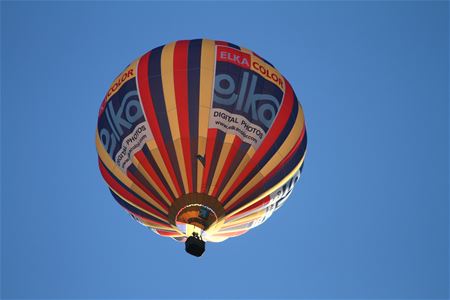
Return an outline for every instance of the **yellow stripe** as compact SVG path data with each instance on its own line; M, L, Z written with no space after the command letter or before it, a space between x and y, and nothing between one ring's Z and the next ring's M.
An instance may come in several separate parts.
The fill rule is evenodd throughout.
M141 220L142 224L144 224L144 226L150 227L152 229L170 230L171 230L171 231L175 229L172 227L166 226L168 227L162 226L161 226L151 223L151 221L149 222L146 220Z
M221 150L217 164L215 173L214 174L208 194L212 194L216 184L220 184L217 181L222 169L223 169L226 158L227 158L234 140L235 136L234 134L226 134L224 141L224 143Z
M102 144L97 129L96 140L96 145L99 156L102 161L110 172L116 177L126 186L148 202L160 209L165 213L168 213L167 209L160 206L157 202L152 199L138 186L131 181L113 161L104 148Z
M261 210L265 210L268 206L268 204L264 204L266 205L259 206L238 216L235 215L235 216L229 218L227 217L225 222L224 225L232 224L234 222L259 211Z
M171 203L169 199L166 197L162 191L159 186L150 176L147 171L139 162L136 158L137 157L133 157L133 163L139 171L145 178L149 183L158 193L168 205L170 208Z
M201 58L200 83L199 100L199 115L198 138L198 153L204 157L205 152L208 128L212 98L214 77L215 75L215 42L210 40L205 39L202 43ZM203 172L203 166L199 161L197 164L197 191L201 191L201 187Z
M179 196L176 190L167 168L166 165L163 160L159 149L154 139L152 139L146 142L146 143L152 156L156 162L157 166L163 175L164 178L175 197ZM138 63L137 68L139 68L139 64ZM138 80L136 80L136 81L138 85ZM138 91L139 93L139 88Z
M164 219L148 211L141 207L136 205L130 201L125 198L121 195L115 190L110 186L109 186L112 191L124 201L128 203L130 205L138 209L139 210L144 212L160 220L164 223L166 223L168 222Z
M163 160L159 149L154 139L152 139L146 142L146 143L152 156L156 162L157 166L163 175L163 176L165 180L168 184L170 189L175 197L179 197L169 173L166 165ZM137 68L139 68L139 64L138 63ZM138 85L138 80L136 80L136 81ZM135 72L138 73L138 71ZM138 91L139 93L139 88Z
M231 186L235 181L239 175L240 175L244 168L248 163L253 156L255 152L254 148L250 146L246 154L243 158L228 182L223 189L218 197L219 201L221 201L223 197L227 192Z
M154 231L157 234L164 237L181 237L185 236L184 233L183 233L178 230L175 231L176 228L174 227L168 227L166 228L152 225L148 225L146 224L144 225L152 229L158 229L166 231L168 231L170 235L164 235L164 236ZM143 223L145 223L144 221Z
M140 58L139 58L134 61L118 76L115 79L111 85L106 95L105 96L104 101L108 102L114 94L116 94L125 83L129 80L136 77L137 75L137 64Z
M240 50L243 52L247 53L251 55L253 55L253 52L250 50L244 47L240 47Z
M179 168L185 192L189 190L188 185L185 162L181 142L181 138L179 128L179 122L177 114L174 79L174 55L175 43L170 43L163 48L161 56L161 75L163 91L167 115L175 150Z
M177 199L180 196L177 191L171 178L168 170L166 164L165 164L155 140L151 140L147 142L147 145L158 167L163 175L164 178L168 184L172 192Z
M208 235L213 235L223 227L225 220L224 216L210 226L206 231Z
M299 110L296 120L291 131L286 139L278 150L272 157L250 181L226 204L224 208L226 209L234 203L243 195L257 184L275 168L279 165L279 163L283 160L296 144L301 134L302 130L304 126L304 119L303 114L301 110Z
M246 233L246 232L251 229L249 228L245 229L241 229L232 231L218 233L214 234L215 237L219 237L223 236L228 238L233 237L239 236ZM242 233L236 234L241 231L245 231Z
M247 231L252 228L250 227L246 228L241 228L226 230L221 231L216 234L224 235L231 234L242 231Z
M270 81L276 85L284 92L285 90L285 83L283 77L278 71L278 70L264 62L264 61L260 59L257 56L253 55L252 56L251 70L257 73L267 80Z
M277 184L275 185L271 188L261 194L256 198L243 206L233 211L225 217L229 218L243 210L252 205L258 201L269 195L285 184L286 182L290 180L293 175L299 170L303 163L307 152L306 150L301 160L295 168Z
M223 226L224 229L236 226L246 224L244 223L249 223L250 221L254 221L264 216L265 214L265 208L256 211L251 214L238 219L234 220L231 222L226 224L226 226ZM222 232L222 230L219 231Z

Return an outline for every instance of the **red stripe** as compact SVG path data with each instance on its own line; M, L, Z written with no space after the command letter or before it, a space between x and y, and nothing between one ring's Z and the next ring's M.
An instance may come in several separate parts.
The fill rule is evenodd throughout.
M225 62L237 65L238 66L245 69L250 69L251 59L251 55L245 52L243 52L237 49L228 47L218 46L217 49L217 62ZM236 55L242 58L239 60L235 60Z
M170 194L167 190L161 179L157 174L145 156L145 155L142 151L138 151L140 152L136 153L135 157L143 167L150 177L154 180L156 185L160 188L162 192L167 198L172 204L174 200Z
M181 235L177 232L171 231L166 231L158 229L155 229L155 230L159 235L163 236L167 236L169 237L174 236L178 236Z
M202 193L206 193L206 188L208 176L210 176L209 172L210 172L211 165L214 147L215 142L217 133L217 129L208 129L207 142L205 153L205 165L203 173L202 183L201 190Z
M215 44L218 45L225 46L229 46L229 43L224 41L217 41L219 40L215 41Z
M235 158L238 151L242 143L242 141L238 136L234 136L233 142L231 146L230 150L226 159L223 166L212 194L212 196L217 197L217 195L219 191L220 184L226 175L228 171L231 164Z
M181 195L181 189L177 180L175 174L172 164L171 164L167 150L165 146L165 141L163 140L157 120L149 87L148 70L148 64L151 51L140 58L138 65L138 79L139 93L140 97L146 119L150 126L157 145L168 171L174 185L177 191L178 195Z
M167 226L167 224L154 221L155 220L151 220L145 217L140 215L136 215L136 214L123 207L121 207L129 213L133 215L137 218L144 220L148 223L151 223L155 225L156 226L160 226L169 228L171 228Z
M178 119L184 158L188 183L188 189L186 193L193 191L192 172L190 145L189 119L188 86L188 53L189 41L177 41L175 45L174 54L174 78L175 94Z
M141 188L150 198L156 202L161 206L166 209L168 208L167 204L162 202L158 199L156 195L155 195L143 184L129 171L127 171L127 175L129 179Z
M289 161L296 151L299 148L304 137L305 132L305 128L304 126L301 134L300 137L297 142L284 159L265 177L256 185L241 197L226 210L228 211L232 211L236 206L240 204L240 202L259 189L270 179Z
M108 184L117 194L121 196L128 201L136 205L138 208L143 209L165 220L165 216L160 213L144 201L138 198L124 188L123 188L121 184L114 179L106 169L100 161L99 165L101 173L103 177Z
M293 91L290 85L291 84L287 84L286 91L283 102L277 116L262 143L239 176L221 199L219 199L221 202L228 198L230 195L237 187L256 166L275 142L287 123L293 107L294 102L294 98Z
M230 222L232 220L237 219L242 215L254 209L256 209L265 205L269 203L270 201L270 197L269 195L251 205L245 209L234 215L228 218L226 217L225 216L226 222Z

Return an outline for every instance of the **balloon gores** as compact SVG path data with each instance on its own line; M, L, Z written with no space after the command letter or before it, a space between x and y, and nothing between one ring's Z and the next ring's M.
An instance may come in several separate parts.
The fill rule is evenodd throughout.
M100 171L114 198L134 219L159 235L185 242L186 252L200 257L205 249L205 242L220 242L243 234L266 221L286 201L300 177L306 152L307 138L303 110L290 83L273 65L252 51L228 42L203 39L176 41L151 50L129 64L110 86L101 104L96 131L96 144Z

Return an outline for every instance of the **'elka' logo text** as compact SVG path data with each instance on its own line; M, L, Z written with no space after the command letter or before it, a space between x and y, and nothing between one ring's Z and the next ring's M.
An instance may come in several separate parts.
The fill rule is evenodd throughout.
M131 90L122 97L118 94L114 95L107 104L99 121L100 135L101 140L103 145L111 157L114 158L114 156L120 148L123 140L127 135L133 131L136 125L144 121L143 112L139 100L137 90Z

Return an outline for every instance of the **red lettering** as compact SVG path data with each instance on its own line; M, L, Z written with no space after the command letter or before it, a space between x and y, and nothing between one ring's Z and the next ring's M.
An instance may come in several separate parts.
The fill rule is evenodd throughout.
M217 61L221 61L231 63L241 67L244 68L248 69L250 66L251 57L250 55L246 53L233 48L221 46L218 46L217 51L218 53L217 57Z
M122 84L123 83L129 78L133 76L134 76L134 69L131 69L124 73L120 77L113 85L108 91L106 95L103 100L102 104L100 108L100 114L102 113L106 105L106 102L107 100Z

